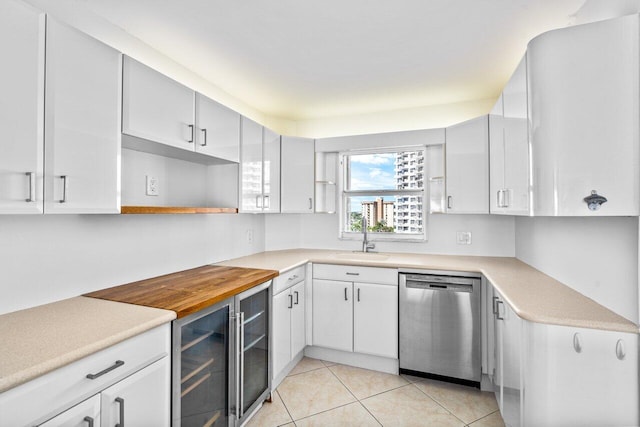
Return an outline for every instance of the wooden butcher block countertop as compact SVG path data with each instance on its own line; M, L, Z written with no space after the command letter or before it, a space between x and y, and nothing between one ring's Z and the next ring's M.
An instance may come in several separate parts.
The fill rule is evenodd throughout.
M271 279L279 275L278 271L271 270L209 265L114 287L92 292L84 296L175 311L178 319L217 303Z

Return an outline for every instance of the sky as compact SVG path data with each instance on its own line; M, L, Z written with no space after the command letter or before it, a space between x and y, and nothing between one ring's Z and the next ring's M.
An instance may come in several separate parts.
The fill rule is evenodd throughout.
M357 190L386 189L396 189L394 174L395 153L382 153L378 154L354 155L350 156L351 160L351 190ZM350 201L351 212L361 212L361 202L367 200L374 200L376 197L353 197ZM396 198L388 196L387 200L392 201Z

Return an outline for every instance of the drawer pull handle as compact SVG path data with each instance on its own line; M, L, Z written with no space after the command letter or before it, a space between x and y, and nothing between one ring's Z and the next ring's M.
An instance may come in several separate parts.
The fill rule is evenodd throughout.
M121 360L117 360L113 365L101 371L96 374L87 374L86 377L87 378L92 380L97 378L123 365L124 365L125 362Z
M288 281L290 281L294 280L298 278L298 275L295 275L291 276L289 279L288 277Z
M359 273L347 272L346 271L346 275L357 276L359 276Z
M116 424L115 427L125 427L124 416L124 399L120 397L118 397L114 399L119 405L119 423Z
M83 420L84 422L85 420L88 424L88 427L94 427L94 419L92 417L86 416L85 416Z

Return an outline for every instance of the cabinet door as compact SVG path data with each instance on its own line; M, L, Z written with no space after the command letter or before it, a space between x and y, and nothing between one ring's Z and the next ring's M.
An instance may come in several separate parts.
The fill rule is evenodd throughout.
M639 387L638 378L638 334L523 322L526 332L524 382L527 388L524 398L524 424L528 426L556 426L561 427L582 426L586 427L611 426L640 426L640 408L638 404Z
M522 347L521 343L523 338L522 321L508 305L502 301L499 305L499 310L498 314L501 322L500 332L502 336L501 358L502 415L505 422L508 426L522 426L522 381L521 374L522 364L521 360L522 352Z
M533 161L534 215L588 216L619 215L639 215L639 150L640 120L638 15L630 16L572 27L543 34L530 42L528 52L530 102ZM609 200L599 210L590 211L583 200L594 189Z
M393 358L398 358L398 286L361 283L354 283L354 345L354 352Z
M514 215L527 215L529 208L529 144L528 135L526 55L521 61L503 91L503 106L504 168L505 212Z
M353 352L353 326L352 283L340 281L313 279L313 293L312 310L313 321L312 328L314 345L346 351Z
M281 213L314 213L314 139L282 136L281 161L282 166L281 175L281 194L282 198L281 203Z
M121 54L110 47L53 19L48 17L46 56L45 157L45 213L120 213L120 156Z
M264 127L263 166L263 193L264 207L263 212L274 213L280 213L280 135Z
M272 354L273 360L272 364L273 368L272 378L276 378L290 361L292 357L291 350L291 315L293 304L293 297L289 289L281 292L273 297L273 316L272 323L273 345Z
M165 357L128 377L108 388L101 393L102 418L102 425L113 426L117 424L135 426L150 426L161 427L170 425L170 357Z
M293 301L291 315L291 358L295 357L299 352L303 350L306 344L305 325L305 282L303 281L291 288L291 292Z
M40 427L98 427L101 425L100 418L101 403L99 394L97 394L49 420L46 422L40 425Z
M240 208L241 212L262 212L263 205L262 190L262 178L263 174L262 151L263 127L257 123L242 116L241 139L241 204Z
M447 213L489 213L489 171L488 118L487 115L446 128L446 173Z
M194 150L195 129L194 118L194 91L129 57L125 57L123 69L123 114L122 132L129 135L192 151Z
M0 153L0 213L41 213L43 196L42 176L43 170L44 63L45 29L45 15L18 1L9 0L0 2L0 55L3 59L0 75Z
M505 209L502 202L502 196L505 186L505 148L503 106L503 95L501 95L492 110L489 116L489 152L490 174L490 188L489 193L490 213L495 214L504 213Z
M196 148L197 152L233 162L239 162L240 128L240 114L196 92L196 121L197 125Z

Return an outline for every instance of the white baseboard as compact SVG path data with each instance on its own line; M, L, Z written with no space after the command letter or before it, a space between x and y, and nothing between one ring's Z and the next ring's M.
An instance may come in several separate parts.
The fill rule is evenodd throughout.
M341 364L368 369L393 374L399 374L399 359L394 359L358 353L354 353L314 346L307 346L304 351L305 356Z
M304 350L302 350L284 367L280 373L275 376L272 380L271 389L272 392L276 390L276 389L284 379L302 359L305 354Z

